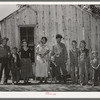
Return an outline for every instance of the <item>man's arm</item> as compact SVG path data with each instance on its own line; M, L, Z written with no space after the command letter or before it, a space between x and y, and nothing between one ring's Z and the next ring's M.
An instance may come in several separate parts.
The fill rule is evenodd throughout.
M67 62L68 56L67 50L65 44L63 44L64 50L65 62Z

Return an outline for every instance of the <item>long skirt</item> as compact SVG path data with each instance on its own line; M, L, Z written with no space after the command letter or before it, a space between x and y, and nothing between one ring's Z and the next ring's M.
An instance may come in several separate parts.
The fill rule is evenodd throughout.
M23 79L27 78L31 78L33 75L32 65L31 60L30 58L22 58L21 61L21 78Z
M48 62L47 61L43 62L41 60L37 59L36 68L36 77L48 77Z

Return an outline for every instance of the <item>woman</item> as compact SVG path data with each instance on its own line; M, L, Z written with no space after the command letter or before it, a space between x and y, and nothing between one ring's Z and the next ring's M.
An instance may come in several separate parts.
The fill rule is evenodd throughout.
M29 78L32 77L33 74L32 69L31 56L31 51L29 47L28 48L28 44L26 40L24 39L22 42L22 47L20 52L21 54L21 78L25 80L24 81L25 84L28 83Z
M77 43L74 39L72 42L72 49L70 51L70 62L71 74L72 82L73 84L78 83L78 71L79 73L78 63L79 51L77 47Z
M43 77L45 79L45 83L47 83L48 71L48 62L49 58L48 60L49 56L48 53L49 55L49 50L46 44L47 42L47 38L46 37L42 37L40 42L41 43L37 45L36 52L37 56L36 69L36 77L40 77L41 79L40 78L40 83L44 82L43 81Z

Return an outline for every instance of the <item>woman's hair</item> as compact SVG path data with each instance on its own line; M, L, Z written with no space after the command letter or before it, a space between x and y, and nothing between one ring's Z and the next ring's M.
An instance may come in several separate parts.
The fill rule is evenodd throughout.
M62 40L62 35L58 34L56 36L56 40L57 38L61 38Z
M28 41L25 39L23 39L22 41L22 45L24 41L25 42L28 44Z
M77 42L78 41L74 40L71 42L77 44Z
M46 43L47 41L47 36L46 38L45 36L41 38L42 39L40 40L45 39Z
M17 47L13 47L12 50L16 50L17 52Z

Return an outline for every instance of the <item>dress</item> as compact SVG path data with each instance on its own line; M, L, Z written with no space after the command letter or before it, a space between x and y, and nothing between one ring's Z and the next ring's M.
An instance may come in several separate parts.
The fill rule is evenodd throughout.
M61 44L55 44L52 49L51 53L52 54L50 55L55 57L55 62L57 65L57 71L59 76L64 75L65 76L67 74L66 67L67 58L68 56L66 48L64 43L59 43Z
M42 46L40 43L39 45L37 45L36 51L37 55L36 66L36 77L48 77L48 61L49 55L47 55L49 54L45 55L42 59L40 55L44 54L45 53L49 50L47 46L46 45Z
M76 51L70 50L70 63L71 73L72 83L77 83L78 81L78 75L79 71L78 64L79 50L78 49L74 50Z
M32 50L28 49L25 51L22 47L21 52L21 77L22 79L29 78L33 76L33 72L32 68L31 57L30 58L31 51Z

